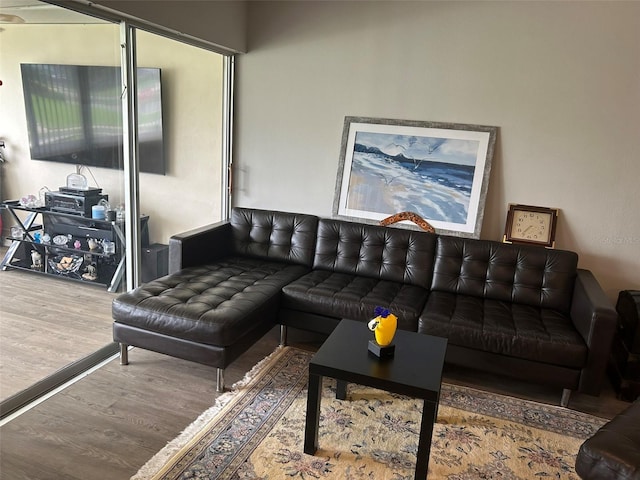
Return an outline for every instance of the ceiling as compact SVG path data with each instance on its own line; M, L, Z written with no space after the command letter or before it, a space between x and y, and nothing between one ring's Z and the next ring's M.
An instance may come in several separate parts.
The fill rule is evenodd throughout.
M36 0L0 0L0 24L67 24L78 23L82 24L93 23L104 23L104 21L57 6Z

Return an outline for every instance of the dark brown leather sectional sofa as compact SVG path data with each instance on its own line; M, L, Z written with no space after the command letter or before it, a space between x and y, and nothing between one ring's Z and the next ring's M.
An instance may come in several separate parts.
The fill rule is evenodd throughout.
M113 339L121 344L121 362L127 363L127 344L217 367L219 390L224 386L223 369L276 324L280 324L284 343L288 326L329 334L342 318L369 321L376 306L388 307L399 319L399 328L448 338L447 362L563 388L562 404L567 404L571 390L597 395L600 391L618 315L591 272L577 268L578 258L574 252L455 237L399 228L391 228L301 214L234 207L230 220L175 236L170 239L170 274L122 295L113 301Z

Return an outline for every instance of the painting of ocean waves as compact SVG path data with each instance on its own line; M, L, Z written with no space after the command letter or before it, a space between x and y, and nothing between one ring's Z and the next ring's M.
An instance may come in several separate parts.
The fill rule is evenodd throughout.
M449 139L364 132L358 132L355 139L348 189L347 207L354 210L393 214L404 211L411 211L429 220L460 224L467 223L479 142L475 140Z

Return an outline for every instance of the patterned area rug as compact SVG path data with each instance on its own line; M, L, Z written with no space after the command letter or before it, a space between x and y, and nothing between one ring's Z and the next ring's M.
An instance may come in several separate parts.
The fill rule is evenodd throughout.
M400 480L413 478L422 403L413 399L350 383L346 401L335 400L335 381L324 379L319 438L319 449L314 457L303 453L304 428L306 407L307 369L312 353L285 346L277 350L253 369L232 391L219 398L217 405L205 413L176 439L155 456L132 478L136 480L205 479L209 480L270 479L387 479ZM505 480L538 478L579 479L574 471L575 457L582 442L604 424L606 420L563 408L508 397L459 386L444 384L433 436L428 478L456 480L495 479Z

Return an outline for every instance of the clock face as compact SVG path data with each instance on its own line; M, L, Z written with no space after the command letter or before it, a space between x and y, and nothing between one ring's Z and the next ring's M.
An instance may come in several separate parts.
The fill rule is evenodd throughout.
M552 220L552 213L519 210L514 210L511 228L511 238L515 240L520 240L539 243L548 243L550 240Z

